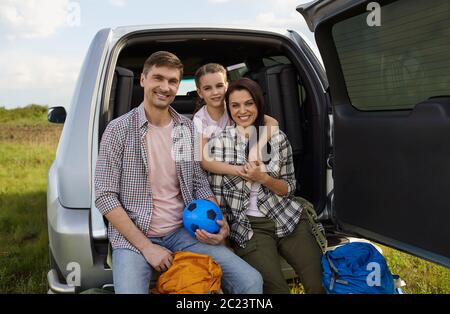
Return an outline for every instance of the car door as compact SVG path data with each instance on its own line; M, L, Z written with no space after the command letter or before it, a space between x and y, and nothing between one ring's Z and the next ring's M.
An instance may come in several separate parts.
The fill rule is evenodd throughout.
M324 0L299 6L297 10L304 16L311 30L315 32L315 38L323 60L329 82L329 91L333 108L334 130L334 183L335 191L334 216L338 225L345 231L357 234L441 264L450 267L450 204L448 198L450 187L450 28L450 2L446 0L348 1L328 1Z

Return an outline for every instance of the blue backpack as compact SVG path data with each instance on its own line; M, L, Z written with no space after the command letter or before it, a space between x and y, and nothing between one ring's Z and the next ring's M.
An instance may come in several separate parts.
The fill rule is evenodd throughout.
M346 244L324 254L322 260L323 275L322 280L324 288L328 294L391 294L395 293L394 281L391 273L384 258L372 244L361 242L355 242Z

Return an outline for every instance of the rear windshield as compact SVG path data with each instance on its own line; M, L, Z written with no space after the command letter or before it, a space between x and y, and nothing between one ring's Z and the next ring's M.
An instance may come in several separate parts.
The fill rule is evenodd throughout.
M380 11L381 26L368 26L367 22L368 12L338 23L333 27L333 35L351 102L358 110L386 110L411 109L416 104L433 96L450 95L450 0L402 0L382 7Z
M194 91L196 90L195 79L191 77L187 77L189 78L183 78L180 83L179 88L177 92L177 95L185 95L189 92Z

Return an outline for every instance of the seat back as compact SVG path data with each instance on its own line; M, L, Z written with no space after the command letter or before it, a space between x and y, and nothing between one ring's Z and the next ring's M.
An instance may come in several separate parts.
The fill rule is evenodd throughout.
M247 76L259 83L263 91L267 114L278 120L280 128L288 137L292 147L294 155L302 153L303 147L302 125L298 122L301 117L301 103L299 97L299 89L296 71L292 65L283 65L271 66L262 68L256 72L250 73Z
M118 117L126 113L131 109L130 107L133 89L134 73L130 70L120 67L116 67L114 74L111 90L110 104L108 112L108 116L113 119ZM111 119L108 119L109 122Z
M127 69L120 67L116 67L114 74L111 88L110 97L108 105L104 107L102 113L101 112L102 118L99 127L99 136L101 137L109 122L118 117L122 115L130 110L130 106L132 94L133 87L134 73Z

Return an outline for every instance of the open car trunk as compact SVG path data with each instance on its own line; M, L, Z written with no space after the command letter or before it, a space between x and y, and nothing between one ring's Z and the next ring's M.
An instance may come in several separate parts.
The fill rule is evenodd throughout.
M162 37L160 30L156 35L148 32L133 34L119 41L112 53L108 78L105 84L100 120L99 141L106 126L110 121L138 106L143 101L143 90L139 83L142 67L147 57L155 51L166 50L176 54L184 64L184 76L181 82L179 92L172 106L180 113L191 118L196 106L197 97L193 81L195 72L201 65L212 62L222 64L228 71L229 81L244 77L248 77L257 81L263 89L266 105L266 113L278 120L281 130L287 134L293 150L297 182L296 194L311 201L319 214L324 209L326 202L326 174L327 140L327 112L326 103L321 99L320 82L311 73L311 64L299 47L285 37L273 33L216 31L203 32L183 30L170 32ZM97 247L104 252L107 234L96 238Z

